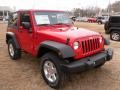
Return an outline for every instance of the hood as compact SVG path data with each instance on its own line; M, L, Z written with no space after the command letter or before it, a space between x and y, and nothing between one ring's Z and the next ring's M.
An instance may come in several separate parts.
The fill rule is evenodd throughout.
M58 28L51 27L53 28L45 28L41 30L37 30L38 33L46 34L48 36L52 36L54 38L66 40L68 37L69 39L74 41L74 40L86 37L93 36L99 36L100 34L96 32L82 28L72 27L64 27L60 28L62 27L56 27Z

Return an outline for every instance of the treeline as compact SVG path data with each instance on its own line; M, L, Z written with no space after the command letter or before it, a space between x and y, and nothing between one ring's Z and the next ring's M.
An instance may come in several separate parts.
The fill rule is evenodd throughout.
M107 6L110 7L110 11L113 12L120 12L120 1L117 1L111 5Z
M111 13L109 14L113 13L120 12L120 1L116 1L115 3L108 5L109 6L105 9L101 9L97 7L89 7L85 9L81 8L74 8L72 11L74 15L74 16L79 17L77 16L86 17L92 17L97 16L101 14L102 16L102 14L106 14Z
M84 9L78 8L74 8L73 13L74 11L74 16L79 17L77 16L86 17L92 17L96 15L96 13L99 13L100 9L101 8L95 7L91 7Z

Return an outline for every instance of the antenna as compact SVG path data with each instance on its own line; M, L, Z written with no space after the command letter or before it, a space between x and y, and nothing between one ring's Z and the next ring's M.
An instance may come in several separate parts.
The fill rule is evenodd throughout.
M111 6L110 0L109 0L109 4L108 11L108 16L110 16L110 12Z
M96 1L96 8L97 6L97 0Z

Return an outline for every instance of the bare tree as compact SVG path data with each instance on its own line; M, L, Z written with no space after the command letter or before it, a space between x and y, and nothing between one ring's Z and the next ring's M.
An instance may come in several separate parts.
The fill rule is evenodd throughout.
M78 16L85 17L93 17L99 14L100 8L96 7L89 7L85 9L77 8L76 7L73 11L75 16L78 17Z
M114 12L120 12L120 1L115 1L117 2L113 3L111 7Z
M107 10L109 9L111 14L112 11L113 12L120 12L120 1L116 1L115 3L108 5Z

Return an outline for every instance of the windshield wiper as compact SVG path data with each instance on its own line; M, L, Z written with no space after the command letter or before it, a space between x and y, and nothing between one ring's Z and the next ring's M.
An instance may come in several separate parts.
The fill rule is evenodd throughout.
M37 24L40 26L46 26L51 24Z
M49 26L60 25L64 25L69 26L69 24L63 23L57 23L55 24L37 24L40 26Z
M64 25L69 26L69 24L63 23L57 23L53 25Z

